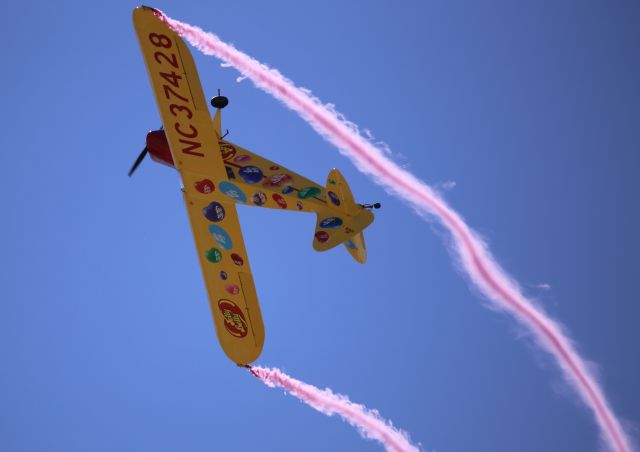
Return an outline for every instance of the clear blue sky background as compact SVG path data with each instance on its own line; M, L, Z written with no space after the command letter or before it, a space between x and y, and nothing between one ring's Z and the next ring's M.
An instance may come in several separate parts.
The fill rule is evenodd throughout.
M161 125L130 17L135 2L49 2L29 0L2 5L1 175L0 272L0 450L5 451L130 451L381 450L338 419L327 418L277 390L268 389L224 357L216 339L176 173L146 160L132 180L125 175L144 143L145 132ZM314 2L274 1L154 3L173 17L208 29L308 88L403 155L395 158L429 183L457 182L445 197L489 241L498 259L547 310L567 327L583 355L594 362L615 412L631 423L640 422L638 297L640 126L640 4L632 1L529 2L335 1ZM451 262L441 227L429 225L362 175L299 118L215 60L194 53L207 94L220 87L231 100L223 118L230 139L322 183L331 167L341 168L359 200L384 204L366 235L370 262L360 267L341 248L320 255L311 249L314 216L244 207L239 209L268 336L259 364L277 366L311 384L329 387L379 411L431 451L598 451L600 445L593 417L570 391L552 360L536 349L509 317L490 311Z

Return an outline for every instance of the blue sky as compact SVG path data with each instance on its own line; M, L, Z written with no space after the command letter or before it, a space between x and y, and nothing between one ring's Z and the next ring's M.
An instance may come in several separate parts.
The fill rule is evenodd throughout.
M144 143L145 132L159 126L159 118L130 17L135 2L26 2L7 4L0 20L4 31L0 144L4 158L0 188L5 213L0 224L0 448L9 451L381 450L338 419L327 418L277 390L270 390L229 362L217 344L176 172L146 160L131 180L125 175ZM321 2L237 2L154 3L174 18L198 25L276 68L391 146L400 162L430 184L457 182L444 196L490 244L499 261L553 317L564 323L584 357L594 362L615 413L633 424L640 420L637 295L640 213L637 203L640 131L640 7L634 2L485 2ZM239 211L266 327L265 348L259 364L279 367L306 382L331 388L381 412L431 451L598 451L600 446L594 419L570 391L556 367L507 316L490 311L452 263L442 228L427 224L365 177L299 118L215 60L194 52L206 94L220 87L231 100L223 118L229 139L322 183L333 166L341 169L359 200L384 204L366 235L370 262L360 267L342 249L319 254L311 248L315 217L246 207Z

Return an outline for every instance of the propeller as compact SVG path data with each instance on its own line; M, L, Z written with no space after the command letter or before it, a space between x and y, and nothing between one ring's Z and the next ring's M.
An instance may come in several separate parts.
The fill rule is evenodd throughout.
M132 175L136 170L140 164L144 159L148 152L148 148L146 145L141 152L132 166L128 174L129 177L133 176ZM161 125L159 129L159 130L163 130L163 125Z
M132 175L143 160L145 156L146 156L148 152L148 148L146 146L141 152L134 163L130 170L128 174L129 177L133 176Z

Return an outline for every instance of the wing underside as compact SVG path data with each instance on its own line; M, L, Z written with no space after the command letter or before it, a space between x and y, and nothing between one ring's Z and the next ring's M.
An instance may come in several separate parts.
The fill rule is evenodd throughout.
M325 188L277 163L271 161L240 146L221 139L220 145L227 178L240 197L235 200L239 202L261 207L297 211L312 212L325 209L327 205Z
M182 39L157 17L153 9L142 7L134 9L133 20L171 151L174 163L182 178L184 197L208 294L219 341L226 355L239 365L255 361L261 352L264 340L264 327L236 210L232 199L220 194L215 188L227 178L216 134L192 56Z
M245 364L255 361L261 352L264 341L264 329L259 305L248 258L234 203L228 202L217 191L210 193L210 197L196 196L185 189L184 197L209 298L210 305L219 342L227 356L238 364Z

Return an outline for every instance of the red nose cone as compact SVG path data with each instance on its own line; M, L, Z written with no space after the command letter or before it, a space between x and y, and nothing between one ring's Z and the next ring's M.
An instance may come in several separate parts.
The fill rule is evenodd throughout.
M150 157L155 161L171 167L175 167L166 136L164 130L158 130L156 131L152 131L147 134L146 140L146 144Z

